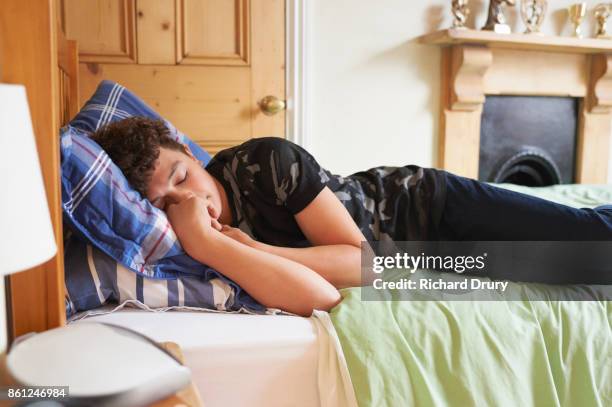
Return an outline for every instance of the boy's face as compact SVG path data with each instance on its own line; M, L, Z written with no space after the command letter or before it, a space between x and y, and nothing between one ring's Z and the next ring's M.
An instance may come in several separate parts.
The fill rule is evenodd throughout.
M147 189L147 198L157 207L164 210L171 204L180 202L194 195L211 202L213 206L208 209L211 217L218 220L222 212L222 203L219 188L216 181L200 164L187 149L185 153L179 151L168 149L162 147L152 176Z

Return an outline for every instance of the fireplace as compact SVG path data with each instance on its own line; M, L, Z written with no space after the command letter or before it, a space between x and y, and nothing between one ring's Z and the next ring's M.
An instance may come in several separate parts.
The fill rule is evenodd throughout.
M463 176L487 181L508 182L534 186L564 183L607 183L612 113L612 42L599 39L520 34L500 34L488 31L465 29L447 29L418 37L417 42L441 47L440 111L437 166Z
M515 96L487 96L483 108L480 130L480 143L478 179L484 181L502 183L510 183L529 186L542 186L571 183L575 182L575 161L579 99L568 97Z

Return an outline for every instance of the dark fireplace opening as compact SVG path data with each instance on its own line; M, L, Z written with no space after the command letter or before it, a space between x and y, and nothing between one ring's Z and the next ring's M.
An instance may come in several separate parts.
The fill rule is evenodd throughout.
M522 146L517 152L501 162L498 169L494 173L492 181L496 183L509 183L528 186L547 186L561 183L561 176L560 171L552 158L543 150L539 148L531 146Z
M482 113L479 164L479 179L483 181L502 183L510 183L529 186L543 186L574 182L578 105L578 99L567 97L514 96L487 96Z

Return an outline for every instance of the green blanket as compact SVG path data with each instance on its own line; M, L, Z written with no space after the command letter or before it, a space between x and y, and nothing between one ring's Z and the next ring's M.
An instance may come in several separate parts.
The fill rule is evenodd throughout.
M501 302L453 301L361 301L360 288L342 289L343 302L332 310L330 315L340 341L360 406L612 406L612 304L608 301L505 301ZM503 185L511 189L539 196L576 207L595 206L612 202L612 186L558 186L546 188L529 188ZM532 284L530 290L546 289L550 287Z

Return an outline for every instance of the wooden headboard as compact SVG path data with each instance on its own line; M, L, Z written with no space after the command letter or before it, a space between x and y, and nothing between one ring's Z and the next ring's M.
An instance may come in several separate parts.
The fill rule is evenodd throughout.
M59 97L59 110L58 108L60 126L64 126L67 122L77 114L79 109L79 81L78 74L79 70L78 47L76 41L66 39L62 29L58 28L57 52L58 56L59 87L58 91Z
M0 5L0 81L25 85L45 186L51 219L58 249L57 255L46 263L28 270L9 276L7 280L8 321L9 340L26 333L48 330L65 324L65 295L60 177L59 130L79 109L78 86L78 55L75 41L66 40L57 23L58 5L57 0L1 0Z

